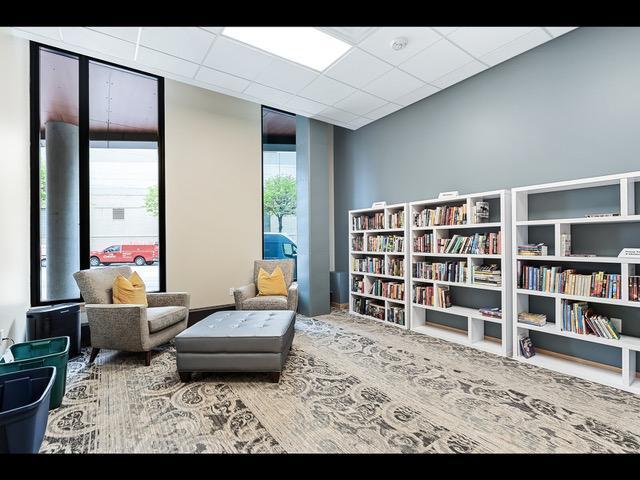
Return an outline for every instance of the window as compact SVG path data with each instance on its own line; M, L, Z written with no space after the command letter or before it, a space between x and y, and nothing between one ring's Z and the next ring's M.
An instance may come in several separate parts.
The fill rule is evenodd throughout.
M164 234L163 181L163 79L33 42L31 52L32 218L32 305L77 301L80 296L72 274L79 269L128 264L140 273L150 291L164 290L164 263L162 259Z
M263 164L263 259L280 259L291 258L296 260L297 225L296 220L296 128L295 115L272 109L263 106L262 113Z

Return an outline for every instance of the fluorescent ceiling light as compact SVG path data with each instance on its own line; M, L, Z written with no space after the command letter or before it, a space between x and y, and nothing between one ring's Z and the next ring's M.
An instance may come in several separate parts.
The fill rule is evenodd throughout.
M261 49L273 54L319 71L324 70L351 48L351 45L312 27L225 27L222 33L227 36Z

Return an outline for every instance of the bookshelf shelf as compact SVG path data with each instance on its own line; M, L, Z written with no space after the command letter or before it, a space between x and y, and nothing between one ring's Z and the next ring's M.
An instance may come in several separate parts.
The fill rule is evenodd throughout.
M408 289L407 249L406 244L408 237L408 227L407 204L402 203L376 208L351 210L348 215L349 219L350 263L349 282L350 294L349 313L385 324L407 329L409 324ZM368 292L375 282L393 282L404 286L404 300L397 300L383 296L366 293L353 292L354 281L361 279L364 283L365 292ZM381 236L388 240L394 237L403 237L404 249L400 252L370 251L365 248L379 248L380 244L375 244L376 238ZM358 272L353 265L356 259L374 258L376 262L384 262L384 273ZM384 310L384 320L367 314L365 310L357 311L355 307L357 300L368 301ZM373 217L378 214L376 225L382 228L354 229L358 217ZM395 309L404 309L404 324L395 323L391 317L391 312ZM388 275L389 265L400 261L404 275ZM361 245L355 245L361 240ZM372 222L364 225L371 226Z
M503 356L510 356L512 347L511 321L481 315L478 308L465 305L468 295L454 289L461 286L465 291L476 290L472 302L487 301L481 307L501 307L503 314L510 312L511 250L507 247L510 236L510 204L511 198L507 189L461 195L444 199L432 199L409 203L410 217L410 239L408 243L410 250L410 261L409 269L411 288L409 292L411 304L411 329L416 332L459 343ZM432 235L432 243L453 238L455 234L467 237L489 233L495 234L499 233L499 254L439 253L416 251L416 238L426 235ZM460 282L419 278L413 276L413 263L418 262L443 263L448 261L457 262L465 262L466 282ZM442 207L463 209L466 213L465 223L449 225L417 225L416 218L425 209L436 209ZM414 287L429 286L451 287L451 307L445 307L438 305L423 305L415 301ZM471 282L471 270L473 266L498 264L501 277L501 286L478 284ZM467 330L453 329L442 325L436 317L443 318L440 314L467 318ZM489 217L486 222L476 222L471 214L476 202L487 202L489 206ZM500 340L487 340L485 335L485 323L494 325L500 329Z
M629 300L629 278L637 272L635 265L640 263L640 259L601 256L559 255L563 235L572 233L574 224L577 232L585 232L589 225L599 228L614 228L614 224L640 224L640 217L637 213L635 193L640 179L640 172L627 173L515 188L511 190L512 200L511 237L513 294L511 315L514 358L519 361L640 394L640 381L636 380L636 353L640 351L640 337L622 333L619 340L561 330L563 301L587 302L598 312L598 305L612 305L621 307L619 316L622 320L622 332L625 332L625 314L636 315L640 302ZM589 264L608 264L610 269L606 272L620 275L620 298L608 298L531 290L520 288L518 273L521 265L543 266L546 261L564 269L575 268L580 273L588 273L592 270L604 270L604 265L596 267ZM576 217L576 211L568 213L568 218L539 219L530 218L530 214L544 216L532 209L533 204L554 209L553 217L561 216L557 202L542 201L544 194L559 194L574 190L600 188L606 188L617 196L607 198L607 205L593 205L603 197L589 193L589 199L596 199L589 206L598 212L611 212L612 216L590 217ZM519 347L519 335L527 335L529 331L553 335L560 339L555 342L556 347L572 340L580 341L580 349L572 348L567 344L573 356L536 349L536 354L530 358L523 357ZM541 326L518 322L518 312L529 311L529 300L533 297L545 297L552 300L554 308L554 321ZM531 236L535 237L541 233L529 227L542 227L553 236L553 248L549 247L549 252L556 254L541 256L518 255L518 245L528 244ZM603 348L597 345L616 348L619 355L619 368L600 364L587 360L589 349ZM618 237L614 234L594 237L595 244L594 251L610 252L619 250ZM541 242L537 236L531 243ZM637 228L623 225L617 228ZM631 248L639 245L624 245Z

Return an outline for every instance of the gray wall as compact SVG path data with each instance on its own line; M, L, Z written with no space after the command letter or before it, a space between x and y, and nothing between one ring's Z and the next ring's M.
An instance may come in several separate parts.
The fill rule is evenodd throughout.
M640 56L640 28L580 28L573 31L362 128L356 131L336 128L334 133L335 229L336 270L348 270L347 213L349 209L368 207L374 201L401 202L432 198L442 191L473 192L630 171L640 169ZM619 363L605 350L595 354L594 359L614 364ZM640 326L640 315L634 311L632 315Z

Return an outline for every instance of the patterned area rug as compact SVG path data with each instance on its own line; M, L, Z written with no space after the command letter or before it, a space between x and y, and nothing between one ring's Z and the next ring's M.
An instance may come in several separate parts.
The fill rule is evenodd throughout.
M198 374L190 384L180 383L175 367L175 350L171 344L153 356L151 367L145 367L141 355L105 351L93 365L87 364L88 353L69 364L67 393L61 407L52 412L41 452L275 452L640 452L640 397L610 388L419 334L404 331L339 312L314 318L297 317L295 342L279 384L271 383L265 374Z

